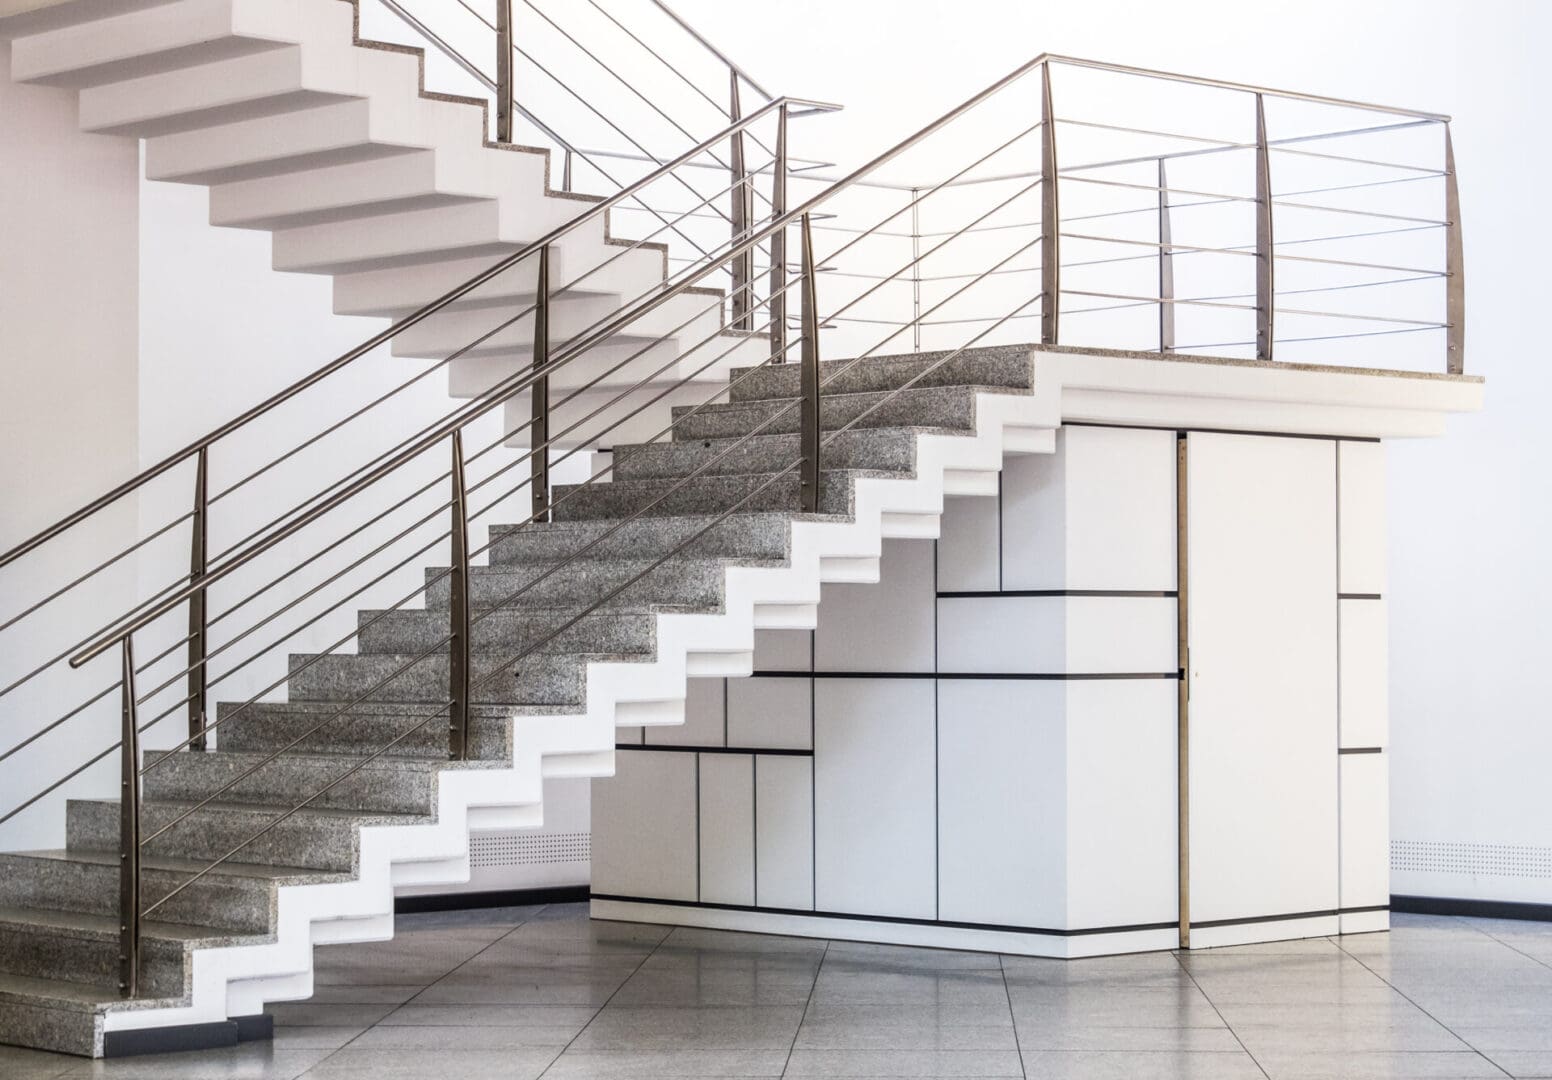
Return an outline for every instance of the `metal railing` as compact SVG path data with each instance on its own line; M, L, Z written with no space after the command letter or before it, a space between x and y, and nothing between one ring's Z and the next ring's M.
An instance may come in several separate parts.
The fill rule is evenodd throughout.
M49 664L85 674L116 658L116 675L93 701L118 691L119 741L5 815L2 823L118 750L120 761L124 993L138 992L136 959L143 920L382 756L405 752L428 725L444 725L449 760L470 756L472 716L482 704L508 714L527 699L511 674L676 559L695 554L719 525L738 512L841 513L847 433L893 419L904 399L973 347L1034 341L1176 352L1237 349L1271 363L1305 343L1280 329L1302 316L1362 327L1371 319L1443 339L1444 370L1462 370L1463 297L1453 161L1446 117L1041 55L848 174L826 181L790 167L788 120L821 105L778 98L731 127L769 123L772 159L748 170L749 183L768 177L768 215L661 283L567 334L555 325L588 273L551 284L553 248L561 237L638 192L634 184L298 384L3 555L3 570L184 462L196 468L194 508L145 533L135 547L187 525L193 532L194 565L106 622L96 615ZM442 367L497 356L499 370L463 403L318 487L294 477L284 511L214 552L207 535L225 498L300 452L271 455L249 476L210 495L210 450L221 440L380 345L452 315ZM420 607L437 621L430 646L392 651L365 688L325 702L300 733L148 831L139 806L141 785L162 763L259 714L269 697ZM139 895L142 852L284 756L396 693L409 708L401 730L154 899ZM800 387L734 435L706 439L693 468L619 507L593 506L658 443L797 350ZM505 541L558 515L602 517L605 525L516 579L475 589L477 559L500 560ZM690 532L664 553L623 563L620 577L589 593L567 574L582 558L619 550L626 529L650 514L695 512ZM1399 288L1432 282L1437 312L1285 307L1284 297ZM1093 98L1121 115L1071 117L1056 106L1085 100L1063 83L1073 72L1145 83L1135 101L1170 118L1169 128L1125 112L1130 99L1103 92ZM920 353L912 377L839 413L825 397L848 390L853 366L893 352ZM706 513L690 496L740 470L753 441L783 457ZM1414 264L1352 246L1431 236L1440 265ZM1292 228L1288 211L1383 221L1338 235ZM551 474L596 446L613 447L612 461L566 486L551 485ZM142 756L137 743L158 721L184 715L187 733L170 750ZM770 264L727 296L704 289L758 250L771 252ZM1434 141L1393 158L1357 150L1350 141L1428 135ZM117 555L0 624L8 633L122 556ZM470 528L512 514L514 497L524 506L510 530L475 544ZM252 692L211 718L203 704L220 683ZM1322 362L1370 363L1367 329L1335 335L1366 350L1362 357L1322 351ZM397 585L436 549L450 558L412 589ZM1369 275L1354 283L1285 282L1308 270ZM1445 208L1432 218L1409 192L1432 184ZM1239 336L1179 346L1176 335L1219 328ZM1088 313L1103 313L1095 343L1070 329ZM1173 124L1220 118L1231 130L1210 135ZM727 129L668 165L692 168ZM137 644L160 634L162 649L137 667ZM521 621L515 645L496 632L505 612ZM1213 96L1184 111L1170 87ZM241 611L255 615L249 627L210 634ZM248 639L287 618L299 620L262 644ZM291 591L261 615L253 607L282 584ZM741 367L728 382L707 386L737 355ZM1346 244L1337 254L1293 255L1319 244ZM338 622L386 593L342 634ZM369 415L381 398L326 429ZM1370 169L1400 172L1407 179L1364 176ZM515 438L528 446L495 464ZM1308 201L1359 192L1359 201ZM505 294L489 287L521 273ZM510 340L520 320L526 347ZM308 650L277 664L299 642Z
M462 0L433 7L417 0L375 0L448 64L457 84L471 87L492 101L495 140L547 148L560 159L560 190L608 194L666 163L705 134L741 121L751 97L758 107L773 100L764 87L661 0L637 0L606 6L597 0L561 4L551 0ZM724 149L709 151L700 165L706 176L684 170L674 175L681 192L698 199L724 175L728 205L708 200L703 214L676 223L667 238L678 257L690 260L707 257L725 235L737 236L750 227L766 194L747 182L749 149L771 158L775 151L754 132L739 128ZM753 272L753 253L727 269L725 285L737 299ZM620 205L620 213L636 213L660 223L664 220L662 207L637 198ZM743 313L734 311L734 325L742 325Z

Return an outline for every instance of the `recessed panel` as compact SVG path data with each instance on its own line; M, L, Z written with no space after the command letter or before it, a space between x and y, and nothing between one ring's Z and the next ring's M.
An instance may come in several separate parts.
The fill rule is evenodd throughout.
M700 901L748 906L754 902L754 762L752 756L729 754L700 754Z
M756 903L763 907L794 910L813 910L813 763L810 757L759 755L755 757L756 779Z
M817 670L825 671L930 673L933 669L935 585L934 545L924 540L886 540L883 547L879 584L824 584L816 633Z
M821 911L927 918L935 915L934 683L932 679L838 679L820 679L816 685L815 782L816 892Z
M1341 747L1385 747L1388 743L1388 634L1386 601L1378 599L1341 599L1340 604L1340 712Z
M592 891L605 894L692 901L697 900L697 866L696 753L618 750L615 776L592 781Z
M1000 588L1000 543L1001 509L1000 498L974 497L945 497L940 536L937 545L938 588L943 591L993 591Z
M1067 858L1065 682L946 680L939 684L939 891L942 920L1040 928L1066 927L1065 895Z

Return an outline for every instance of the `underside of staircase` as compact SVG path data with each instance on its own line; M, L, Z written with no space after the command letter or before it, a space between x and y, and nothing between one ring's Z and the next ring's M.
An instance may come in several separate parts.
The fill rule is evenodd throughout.
M150 835L270 754L279 758L148 844L146 905L392 740L405 739L172 899L145 927L143 998L123 1002L116 993L118 803L108 800L71 800L66 850L0 855L0 1027L9 1042L98 1056L113 1031L217 1022L260 1013L266 1001L309 996L313 944L391 935L394 886L466 879L469 828L540 823L542 778L611 774L617 726L682 723L687 677L749 675L755 628L813 627L822 581L875 581L885 536L935 536L945 493L992 492L1004 452L1047 448L1050 423L1031 415L1032 353L1022 346L965 351L869 413L889 393L944 359L935 354L867 359L834 378L821 415L826 431L856 422L829 442L819 515L798 515L796 366L767 368L740 379L727 403L704 408L678 425L673 442L617 447L611 483L556 488L554 522L493 530L490 564L473 569L472 594L477 615L503 603L475 632L475 674L538 642L508 677L485 682L473 710L470 761L448 762L444 725L422 723L429 703L444 701L448 660L437 654L413 665L309 738L302 735L443 637L447 589L431 586L424 609L365 613L357 655L295 656L286 702L220 706L219 749L181 753L146 774L144 828ZM514 603L503 598L547 572ZM674 486L714 460L704 473L664 497Z

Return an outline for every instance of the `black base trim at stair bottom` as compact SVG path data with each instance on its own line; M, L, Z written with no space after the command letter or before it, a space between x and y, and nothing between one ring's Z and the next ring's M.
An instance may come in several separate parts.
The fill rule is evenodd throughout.
M1382 912L1390 910L1389 905L1373 905L1369 906L1330 909L1205 921L1194 921L1190 923L1191 929L1207 929L1299 920L1347 915Z
M593 893L591 898L595 900L799 917L1010 933L1039 936L1070 937L1176 929L1179 922L1172 920L1167 922L1072 929L1061 929L942 920L896 916L781 908Z
M1391 910L1396 913L1456 916L1552 922L1552 904L1541 903L1400 895L1391 895L1390 900Z
M589 898L589 887L584 885L525 889L491 890L405 896L395 897L395 914L408 914L566 903L586 902Z
M273 1017L267 1013L212 1022L156 1028L105 1032L103 1057L114 1058L227 1048L247 1042L272 1040L274 1032Z

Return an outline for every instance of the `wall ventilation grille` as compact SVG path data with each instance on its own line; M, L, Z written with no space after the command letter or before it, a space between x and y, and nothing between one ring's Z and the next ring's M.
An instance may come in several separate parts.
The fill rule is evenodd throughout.
M1473 875L1485 875L1516 878L1552 878L1552 848L1523 845L1414 841L1392 840L1391 845L1391 869L1397 871Z
M477 868L489 868L584 863L590 860L590 834L586 832L535 833L526 831L522 832L479 834L471 838L470 866Z

